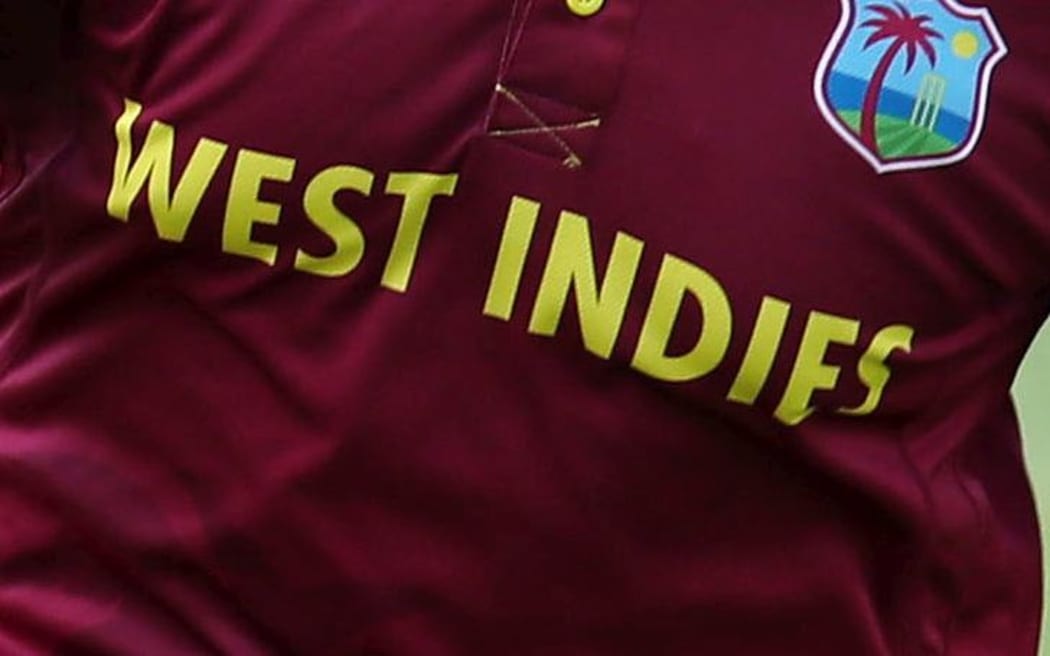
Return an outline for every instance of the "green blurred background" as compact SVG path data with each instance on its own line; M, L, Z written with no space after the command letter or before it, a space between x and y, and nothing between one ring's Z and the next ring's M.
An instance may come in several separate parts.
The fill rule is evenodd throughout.
M1043 636L1039 656L1050 656L1050 596L1050 576L1046 575L1050 567L1050 323L1041 332L1023 364L1014 387L1014 391L1022 424L1029 473L1035 492L1041 520L1044 546L1044 593Z

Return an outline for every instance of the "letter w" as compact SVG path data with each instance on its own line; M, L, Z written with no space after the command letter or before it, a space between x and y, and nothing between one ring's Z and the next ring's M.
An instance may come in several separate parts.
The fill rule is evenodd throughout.
M228 148L225 144L207 139L200 139L181 178L172 194L171 183L176 130L170 125L157 121L152 123L138 157L133 162L132 127L143 111L141 104L126 99L124 112L115 125L117 147L112 186L107 202L107 211L111 217L128 222L131 206L149 179L148 202L158 236L167 241L181 242L196 211Z

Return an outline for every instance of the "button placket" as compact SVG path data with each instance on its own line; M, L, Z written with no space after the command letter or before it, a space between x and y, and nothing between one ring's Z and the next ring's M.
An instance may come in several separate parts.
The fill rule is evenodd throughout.
M568 169L585 165L587 154L604 117L615 102L628 43L641 0L514 0L499 65L492 106L487 122L487 132L490 137L505 139L532 151L558 158Z

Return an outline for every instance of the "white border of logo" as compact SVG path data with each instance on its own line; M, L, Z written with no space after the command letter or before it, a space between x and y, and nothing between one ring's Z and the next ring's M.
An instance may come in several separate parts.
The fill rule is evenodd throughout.
M988 94L992 73L995 67L1008 53L1008 49L989 10L985 7L977 8L963 6L952 0L940 0L954 12L967 18L975 18L983 21L997 49L982 65L979 82L976 112L970 136L960 149L942 157L908 159L900 161L884 161L867 149L855 134L844 125L824 97L824 82L833 58L853 19L853 4L861 0L841 0L842 14L839 22L823 53L814 78L813 89L816 102L825 120L841 138L868 162L878 174L907 170L915 170L946 166L962 161L971 155L983 131L988 100Z

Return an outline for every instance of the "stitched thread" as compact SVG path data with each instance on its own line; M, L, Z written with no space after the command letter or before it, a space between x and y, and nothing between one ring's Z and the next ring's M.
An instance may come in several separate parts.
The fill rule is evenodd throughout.
M497 74L497 82L501 84L512 63L522 39L535 0L515 0L509 25ZM522 6L519 17L518 6Z
M577 111L581 113L586 114L592 117L596 117L599 115L588 109L576 104L570 103L549 94L539 93L531 89L527 89L516 84L515 87L519 92L528 94L529 96L549 101Z
M514 0L503 43L497 68L496 81L497 90L502 83L506 74L509 69L522 38L534 0ZM490 132L491 122L495 112L498 94L494 93L492 97L483 123L486 133Z
M570 124L548 125L544 127L525 128L498 130L490 131L489 135L498 137L536 134L548 132L563 132L580 130L599 127L601 122L599 117L590 119Z
M548 135L562 150L566 156L562 163L569 168L578 168L583 165L582 159L560 135L510 89L499 82L496 87L497 94L504 96L517 105L536 125L535 131ZM596 118L591 120L601 120Z
M504 137L537 134L545 134L566 154L562 164L568 168L574 169L583 165L582 159L559 133L597 128L601 123L600 117L595 115L575 123L551 125L545 121L523 100L503 83L512 64L525 32L535 0L514 0L498 63L495 90L483 123L485 133L489 136ZM492 130L492 123L500 96L505 97L519 107L537 127L531 128Z

